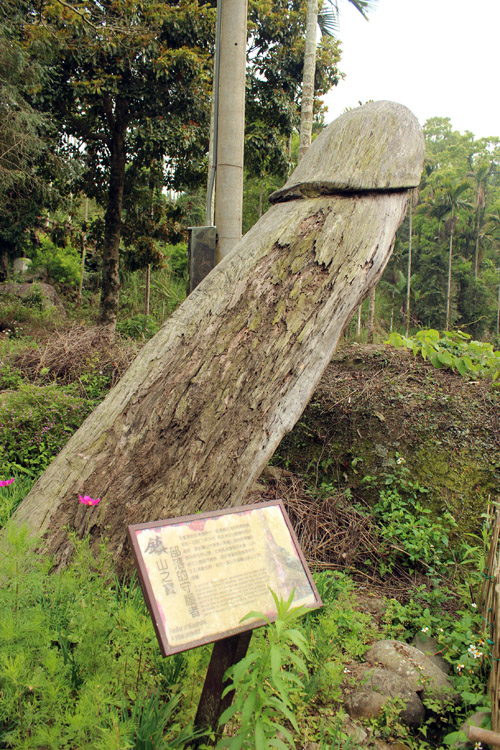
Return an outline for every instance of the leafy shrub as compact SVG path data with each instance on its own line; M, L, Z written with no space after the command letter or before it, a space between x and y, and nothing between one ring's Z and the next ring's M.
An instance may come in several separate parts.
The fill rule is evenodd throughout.
M153 316L139 313L122 321L118 322L117 327L117 331L122 335L138 340L151 338L159 330L159 325Z
M22 373L16 368L11 367L8 363L4 364L0 364L0 391L14 389L18 387L23 381Z
M182 242L174 245L167 245L164 249L168 264L169 267L174 276L186 280L188 277L188 257L187 244Z
M160 655L152 623L139 590L134 582L129 586L118 586L111 573L111 564L104 547L97 556L89 549L88 540L75 543L75 554L70 567L50 576L50 558L35 553L27 532L8 526L5 542L6 554L0 556L0 612L0 747L106 750L119 747L146 750L169 750L186 745L191 735L179 722L178 709L184 695L182 691L189 682L189 656L178 654L166 661Z
M393 332L385 343L389 344L397 348L405 347L411 349L415 355L420 354L424 360L428 359L436 369L449 368L458 371L462 376L490 378L494 382L500 377L500 351L495 351L492 344L471 340L470 336L460 331L444 332L440 335L438 331L433 329L419 331L414 337L407 338L398 333Z
M23 304L36 310L43 310L44 306L44 297L40 285L35 282L32 285L30 294L25 296L23 299Z
M69 245L62 248L57 246L47 237L42 237L39 245L34 248L33 253L33 262L35 267L40 268L45 268L50 278L57 283L73 286L78 286L80 279L80 258L78 250Z
M405 465L405 460L396 453L393 471L385 475L384 486L379 492L379 498L372 510L379 527L380 536L388 543L386 554L380 557L380 568L381 575L392 571L397 562L414 571L422 568L429 574L435 573L438 569L441 574L447 564L454 562L455 558L449 545L451 533L457 529L457 523L448 511L439 517L421 503L428 490L410 478L410 471ZM363 484L374 484L375 478L367 475L363 480Z
M271 625L263 613L251 613L246 617L257 616L269 623L266 630L267 642L264 648L251 650L241 661L226 671L232 683L226 688L225 693L235 690L235 698L233 704L223 712L220 721L223 725L236 714L240 713L240 726L236 734L230 739L222 739L217 746L217 750L228 747L232 750L251 749L259 750L270 747L288 747L284 741L277 741L276 736L278 730L290 745L295 746L289 729L278 722L283 718L298 732L298 725L292 709L292 696L304 690L303 677L308 671L303 657L307 657L309 650L307 640L297 621L306 611L303 607L292 608L293 592L287 601L280 599L273 593L278 615L275 622Z
M33 481L31 477L25 474L20 474L13 477L14 482L7 486L0 487L0 529L5 526L13 513L24 498L28 493L31 488ZM11 477L4 476L2 479L11 479Z
M72 395L65 390L53 385L40 387L29 384L22 384L17 391L6 394L0 405L0 463L3 472L9 474L21 470L33 477L40 475L93 408L92 401Z

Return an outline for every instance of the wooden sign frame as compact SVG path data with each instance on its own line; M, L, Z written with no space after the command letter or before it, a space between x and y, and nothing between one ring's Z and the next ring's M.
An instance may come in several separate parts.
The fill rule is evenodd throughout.
M287 600L294 589L294 601L311 609L321 608L322 602L281 499L266 502L129 526L128 532L146 602L152 618L162 654L166 656L226 638L264 625L265 621L256 617L241 622L242 617L253 611L263 612L269 621L274 621L277 615L271 591ZM181 623L175 627L169 625L169 620ZM218 618L225 623L223 627L217 625Z

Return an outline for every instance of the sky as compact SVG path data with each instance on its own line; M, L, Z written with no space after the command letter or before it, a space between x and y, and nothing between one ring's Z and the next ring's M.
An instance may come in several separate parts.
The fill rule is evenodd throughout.
M500 0L386 0L378 0L377 8L370 14L368 23L347 0L339 0L339 36L342 46L342 58L339 68L347 77L323 99L328 108L327 122L333 120L348 107L355 107L370 100L391 100L406 105L423 125L430 117L449 117L453 128L461 132L470 131L477 137L500 136Z

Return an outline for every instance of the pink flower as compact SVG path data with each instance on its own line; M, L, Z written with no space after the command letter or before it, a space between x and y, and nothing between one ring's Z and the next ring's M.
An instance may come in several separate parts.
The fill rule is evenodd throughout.
M1 480L0 483L0 487L7 486L13 483L16 480L13 478L6 480Z
M96 505L101 501L101 498L94 499L91 497L87 495L81 496L83 495L79 495L79 503L89 505L91 506Z

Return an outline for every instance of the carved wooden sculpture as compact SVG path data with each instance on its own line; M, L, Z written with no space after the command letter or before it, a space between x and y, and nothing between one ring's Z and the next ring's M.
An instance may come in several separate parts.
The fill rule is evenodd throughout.
M290 430L301 415L333 353L345 323L380 276L390 255L395 233L405 214L409 189L419 184L424 154L423 136L417 121L405 106L378 101L342 115L319 136L284 187L272 195L273 206L184 302L142 350L125 375L80 428L34 486L15 514L15 521L28 523L35 532L47 532L49 547L62 563L71 549L67 526L96 540L106 535L115 558L126 565L126 525L238 504L274 452L284 434ZM103 498L100 504L91 508L78 503L78 493Z

